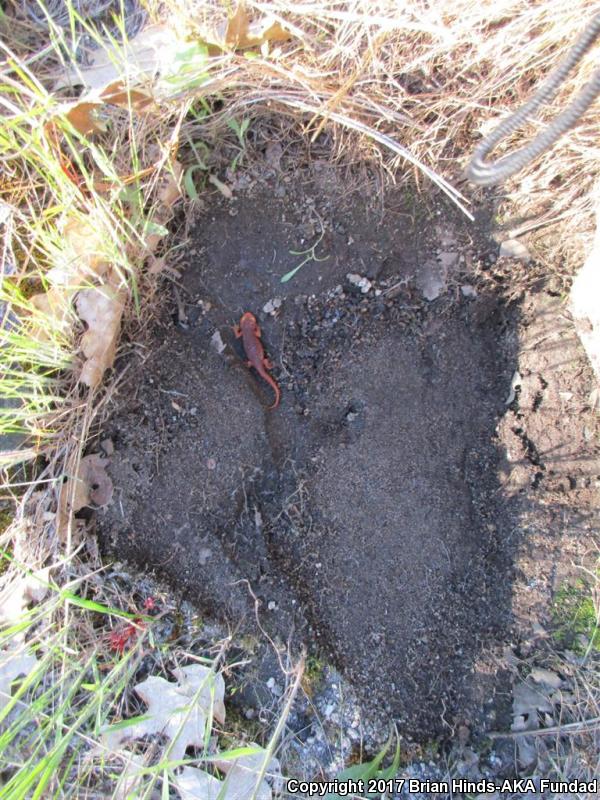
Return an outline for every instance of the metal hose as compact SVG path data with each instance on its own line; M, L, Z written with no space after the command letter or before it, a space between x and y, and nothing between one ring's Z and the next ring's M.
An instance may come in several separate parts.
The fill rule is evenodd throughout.
M571 128L600 94L600 70L595 71L590 81L568 107L551 121L545 130L540 133L528 144L522 148L493 162L485 162L485 157L499 142L524 124L529 116L552 99L570 71L576 66L600 35L600 13L592 18L560 66L542 85L527 103L500 124L475 150L471 161L466 170L467 178L478 185L487 186L499 183L520 170L550 147L558 139Z

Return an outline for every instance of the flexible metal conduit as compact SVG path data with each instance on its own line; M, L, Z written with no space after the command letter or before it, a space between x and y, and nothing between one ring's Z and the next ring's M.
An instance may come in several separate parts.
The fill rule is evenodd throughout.
M566 109L552 120L546 128L524 147L493 162L486 162L485 158L498 143L524 124L529 116L551 100L569 73L579 62L594 43L600 34L600 13L592 18L562 63L531 98L528 102L500 124L475 150L471 161L466 170L466 175L472 182L484 186L498 184L519 171L553 145L555 141L571 128L594 101L600 93L600 70L595 71L590 81Z

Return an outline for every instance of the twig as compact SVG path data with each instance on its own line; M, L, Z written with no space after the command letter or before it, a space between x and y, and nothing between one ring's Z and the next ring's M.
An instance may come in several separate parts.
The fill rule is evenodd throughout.
M509 738L513 739L522 736L540 736L573 732L574 734L590 732L600 728L600 717L596 717L588 720L561 725L554 726L543 729L536 729L527 731L509 732L491 732L486 735L490 738L494 739Z

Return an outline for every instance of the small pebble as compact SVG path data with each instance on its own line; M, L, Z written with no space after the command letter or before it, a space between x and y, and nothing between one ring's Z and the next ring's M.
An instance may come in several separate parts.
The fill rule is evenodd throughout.
M513 258L527 263L532 259L529 251L523 243L517 239L507 239L500 244L499 256Z
M263 307L263 312L270 315L275 316L279 311L282 305L282 299L277 297L269 300Z
M367 278L354 273L348 273L346 277L350 283L357 287L361 292L363 294L367 294L371 288L372 285L370 280Z

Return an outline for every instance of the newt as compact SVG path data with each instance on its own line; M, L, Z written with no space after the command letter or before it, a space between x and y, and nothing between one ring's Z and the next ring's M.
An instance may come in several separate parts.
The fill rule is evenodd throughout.
M240 323L233 328L236 338L241 337L246 355L248 359L247 364L248 367L254 367L257 372L273 389L275 393L275 400L269 409L274 409L279 405L280 399L280 390L278 385L271 375L266 371L273 368L271 361L266 357L261 340L261 331L255 316L250 312L245 312L240 319Z

